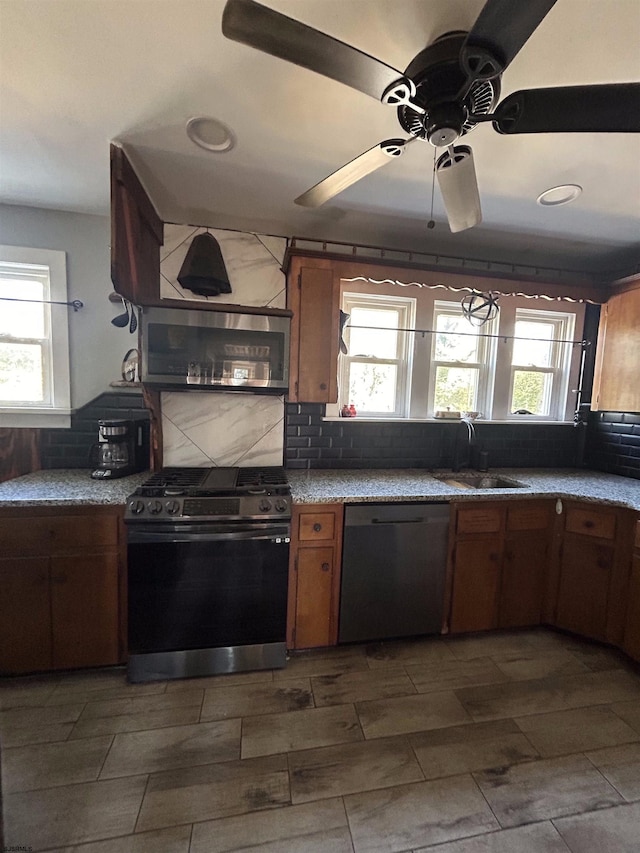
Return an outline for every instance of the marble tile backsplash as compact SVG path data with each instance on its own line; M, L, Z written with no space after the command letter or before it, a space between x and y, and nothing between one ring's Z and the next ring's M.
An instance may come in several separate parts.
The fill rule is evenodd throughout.
M161 248L160 271L160 298L182 299L202 302L227 303L258 307L286 308L286 280L281 268L286 247L286 238L195 226L166 224L164 230L164 244ZM207 231L215 237L220 246L232 289L232 293L206 298L182 287L177 279L185 257L193 238Z
M188 391L184 392L162 392L161 399L163 442L163 466L231 466L250 467L255 465L268 466L279 466L283 464L284 424L284 397L239 393Z

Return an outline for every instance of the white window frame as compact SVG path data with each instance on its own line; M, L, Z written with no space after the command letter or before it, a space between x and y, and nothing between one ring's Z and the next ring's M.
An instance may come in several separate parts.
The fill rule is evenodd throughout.
M380 364L394 364L397 368L396 398L393 412L376 412L370 409L363 413L364 417L395 419L408 417L413 361L412 332L398 332L398 356L394 359L382 359L351 355L349 325L347 323L343 335L349 353L340 355L339 378L339 407L349 403L349 365L354 362ZM345 292L342 298L342 310L350 315L355 307L361 308L398 311L398 325L399 329L415 329L416 305L416 298L364 294Z
M45 308L45 329L49 336L41 341L46 375L45 379L46 399L41 402L20 401L0 403L0 425L8 427L70 427L71 407L68 306L47 304ZM62 251L27 247L0 245L0 275L9 277L13 270L22 277L34 269L38 278L42 276L49 280L44 297L45 301L67 303L67 287L66 254Z
M563 344L558 341L574 341L578 313L582 316L583 312L560 310L554 307L532 308L511 304L501 311L500 335L505 334L505 339L501 339L498 351L498 366L496 384L497 392L494 398L494 418L517 422L532 422L536 421L559 422L572 420L575 409L575 399L568 390L577 388L581 353L579 344L567 343ZM517 320L551 323L554 327L554 342L552 348L551 364L548 368L513 364L513 336L515 336ZM512 403L514 370L541 372L553 376L548 415L516 415Z
M493 378L495 371L495 347L493 339L486 337L478 337L478 350L479 360L474 362L461 362L442 360L435 360L437 337L436 331L437 326L438 315L463 316L460 301L444 300L435 300L433 309L432 334L428 398L427 407L429 415L433 417L435 413L435 389L437 368L441 366L447 367L474 368L478 370L478 382L477 399L473 410L481 412L484 418L491 417L492 405ZM478 328L469 323L467 331L471 334L486 335L495 333L497 317Z

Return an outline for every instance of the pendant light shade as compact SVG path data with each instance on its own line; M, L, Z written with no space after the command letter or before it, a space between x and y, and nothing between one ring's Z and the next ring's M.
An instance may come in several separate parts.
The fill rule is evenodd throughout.
M200 295L209 296L215 296L232 291L221 250L217 241L210 233L206 232L198 235L192 240L177 278L182 287Z

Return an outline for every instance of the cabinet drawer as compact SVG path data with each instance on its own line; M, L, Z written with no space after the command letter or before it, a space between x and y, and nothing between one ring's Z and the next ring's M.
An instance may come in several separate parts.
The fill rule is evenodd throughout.
M118 543L118 521L115 514L96 514L90 515L15 517L3 518L0 524L0 553L5 557L17 557L48 556L80 551L85 552L92 552L108 547L116 547Z
M335 514L332 512L318 513L300 514L299 521L298 537L299 541L332 540L335 535Z
M535 506L523 506L508 508L507 521L507 529L511 531L526 530L544 530L549 526L551 511L549 507Z
M502 513L500 509L496 508L462 508L458 510L457 519L457 532L462 534L467 533L486 533L497 532L501 529Z
M84 516L80 515L61 517L49 519L51 530L51 555L57 555L77 551L88 553L108 547L115 547L118 543L118 523L115 515L101 515Z
M596 510L577 508L568 508L567 513L565 527L566 530L572 532L604 539L614 539L616 528L616 514L605 510Z

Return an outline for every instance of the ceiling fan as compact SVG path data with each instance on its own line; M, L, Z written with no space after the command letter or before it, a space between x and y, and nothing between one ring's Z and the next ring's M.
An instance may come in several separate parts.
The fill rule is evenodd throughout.
M318 183L294 200L299 206L318 207L359 180L403 154L407 146L419 139L444 150L437 160L435 169L452 232L464 230L481 222L481 210L472 152L468 146L454 144L482 122L492 122L494 129L501 134L563 132L640 132L640 83L622 83L530 89L514 92L498 104L501 76L557 0L487 0L470 32L448 31L416 55L402 73L372 56L302 23L251 0L227 0L222 19L222 32L226 37L326 76L396 108L401 129L410 136L383 140Z

